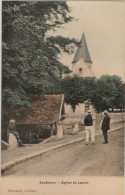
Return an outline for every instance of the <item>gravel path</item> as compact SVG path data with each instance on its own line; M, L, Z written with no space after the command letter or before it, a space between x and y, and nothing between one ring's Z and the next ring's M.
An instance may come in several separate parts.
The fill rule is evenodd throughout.
M94 145L90 145L86 146L83 141L60 149L55 150L53 153L49 153L27 161L12 168L3 174L7 176L11 175L16 176L69 176L73 175L78 176L123 176L124 172L124 130L122 127L120 130L113 132L109 133L109 144L102 144L103 140L103 136L101 135L97 136L96 139L96 144Z

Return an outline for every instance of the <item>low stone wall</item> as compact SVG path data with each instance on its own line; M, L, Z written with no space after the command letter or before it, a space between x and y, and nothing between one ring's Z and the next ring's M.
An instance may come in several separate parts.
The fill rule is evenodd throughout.
M72 134L73 130L75 124L63 124L63 133L67 135ZM85 130L85 128L84 124L78 123L77 123L79 127L79 131L81 131Z
M77 123L79 126L79 130L84 130L85 128L84 124L83 123L85 115L83 114L84 115L74 114L68 114L70 115L66 115L66 119L63 122L63 128L64 134L71 134L73 130L75 124ZM109 113L110 118L110 122L111 126L113 124L123 123L125 122L124 113ZM103 117L104 117L103 113L98 113L100 114L95 114L95 128L96 130L100 130L101 129L101 125Z
M113 124L124 123L125 121L125 116L124 115L125 113L111 113L109 114L111 121L110 120L111 124Z
M113 124L124 123L125 121L124 113L109 113L110 119L110 124L112 125ZM101 123L104 116L103 113L100 113L95 115L96 116L95 125L95 129L97 130L101 128Z
M65 116L65 120L64 118L63 123L62 127L63 125L63 130L64 134L72 134L75 123L76 124L80 125L79 126L79 130L83 130L84 128L83 122L84 114L79 114L73 113L71 114L66 114Z

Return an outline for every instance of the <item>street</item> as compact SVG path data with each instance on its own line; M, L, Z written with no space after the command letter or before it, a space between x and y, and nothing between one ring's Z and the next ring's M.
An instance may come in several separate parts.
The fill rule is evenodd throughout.
M37 157L17 165L4 173L3 176L5 176L9 177L10 175L17 176L74 176L72 175L79 176L123 176L124 172L124 130L122 127L120 130L109 133L108 134L109 140L109 144L102 144L104 140L102 135L96 136L96 144L94 145L89 144L86 147L85 142L80 142L73 145L72 145L55 150L50 153L45 154L41 156Z

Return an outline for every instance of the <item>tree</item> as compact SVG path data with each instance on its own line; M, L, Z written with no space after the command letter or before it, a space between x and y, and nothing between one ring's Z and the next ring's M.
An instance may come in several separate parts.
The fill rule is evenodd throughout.
M54 31L62 25L62 24L70 22L73 18L67 15L70 12L66 2L56 1L52 2L43 2L35 1L37 2L13 1L3 1L2 4L2 46L2 65L3 63L2 72L2 93L3 109L7 106L14 106L27 107L31 106L29 98L30 93L36 94L49 93L56 93L60 92L60 85L61 75L63 71L67 71L68 68L63 66L59 61L58 56L62 51L70 53L73 51L74 45L78 42L74 39L65 38L60 36L56 37L52 36L50 37L46 34L50 30Z
M65 102L68 104L70 104L74 112L77 104L82 103L87 100L92 102L93 105L98 112L104 111L105 109L114 108L118 108L123 109L124 107L124 84L119 76L113 75L114 76L104 75L99 78L101 79L95 80L91 78L82 78L76 75L72 77L66 77L66 78L62 80L62 89L65 95Z
M115 75L111 76L107 75L104 75L99 78L96 85L95 92L96 92L92 99L92 101L97 111L104 111L105 109L114 108L123 108L124 106L124 85L120 77Z
M94 97L96 92L95 93L96 85L96 80L93 78L84 78L83 81L84 90L84 94L85 100L89 100L87 101L92 102L93 98Z
M71 105L71 106L73 110L74 113L76 106L77 105L80 103L82 103L86 100L92 101L91 100L94 94L95 88L95 81L91 78L83 78L76 75L72 76L74 77L69 77L69 76L64 78L62 81L62 88L63 92L65 95L65 102L70 105Z

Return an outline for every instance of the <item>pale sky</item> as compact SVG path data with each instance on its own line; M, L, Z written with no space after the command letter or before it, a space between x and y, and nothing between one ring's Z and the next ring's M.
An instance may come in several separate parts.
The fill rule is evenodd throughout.
M68 1L68 5L69 5L72 11L71 11L70 15L78 19L63 26L63 29L59 29L56 33L66 37L75 38L80 40L83 32L85 33L86 40L92 61L93 61L92 68L97 77L99 77L104 74L114 75L119 75L125 82L125 2L118 2L110 1L112 2L104 1L99 2L97 1ZM71 63L73 59L74 55L62 55L60 61L67 65L71 67Z

